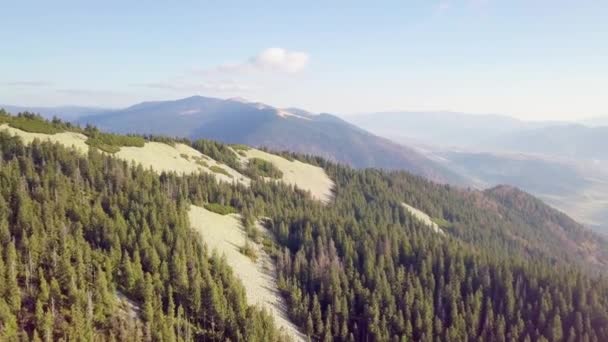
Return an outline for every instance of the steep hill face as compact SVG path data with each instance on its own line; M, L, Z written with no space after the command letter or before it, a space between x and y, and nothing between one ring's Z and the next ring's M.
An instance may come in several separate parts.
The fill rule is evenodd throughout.
M496 212L507 219L530 227L537 236L541 237L546 245L559 246L570 253L574 257L579 257L588 262L602 268L608 267L608 239L592 232L563 213L552 208L533 196L514 187L502 185L483 191L487 196L500 204Z
M374 135L329 114L315 115L299 109L279 109L263 104L231 99L226 100L197 96L174 101L146 102L125 109L88 116L79 120L80 124L92 124L104 130L120 133L133 133L163 135L193 139L206 138L229 143L236 143L267 147L276 150L288 150L293 152L317 155L327 159L344 163L360 168L367 167L390 169L404 169L440 182L460 182L460 178L440 165L423 156L413 149L399 145L388 140Z
M450 169L463 175L468 176L472 184L478 188L489 188L501 184L507 184L515 186L534 195L555 208L566 213L577 221L600 232L608 233L608 174L607 162L588 160L578 160L515 152L511 153L469 151L461 149L434 149L427 147L426 154L429 158L434 158Z

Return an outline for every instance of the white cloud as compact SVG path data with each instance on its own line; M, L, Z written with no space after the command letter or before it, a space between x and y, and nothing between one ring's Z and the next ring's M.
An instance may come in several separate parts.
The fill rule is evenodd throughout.
M288 73L296 73L305 69L308 64L310 58L308 54L304 52L287 50L283 48L274 47L268 48L242 62L236 63L228 63L207 69L197 70L196 73L207 75L219 73L240 73L263 72Z
M443 12L443 11L447 11L451 6L451 3L448 1L447 1L443 0L445 1L440 1L440 2L437 7L438 11Z
M281 48L268 48L249 60L249 63L260 70L280 71L282 72L293 73L301 71L306 67L309 61L309 55L303 52L291 51Z

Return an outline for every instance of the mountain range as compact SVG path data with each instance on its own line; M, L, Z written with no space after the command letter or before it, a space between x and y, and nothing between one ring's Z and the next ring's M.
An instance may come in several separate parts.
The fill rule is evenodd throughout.
M608 218L608 164L604 147L608 144L607 127L594 127L562 122L528 122L501 115L476 115L452 112L385 112L343 117L348 121L331 114L316 114L297 108L280 108L236 98L227 99L194 96L178 100L144 102L122 109L108 109L77 107L45 108L7 107L22 110L36 111L47 117L58 116L83 125L92 124L106 131L127 134L147 134L196 139L201 138L315 155L359 168L403 169L435 181L482 189L501 184L510 184L528 191L587 225L601 231L608 231L604 223Z
M413 149L400 145L389 140L372 134L330 114L313 114L304 110L292 108L282 109L260 103L250 102L240 99L221 99L197 96L171 101L144 102L124 109L97 113L79 118L76 122L83 125L92 124L104 130L119 133L131 133L161 135L193 139L204 138L230 143L235 143L315 155L361 168L370 167L389 169L404 169L440 182L460 182L460 178L441 165L430 160Z
M608 339L608 283L604 276L608 262L608 240L516 187L501 185L482 191L438 184L407 172L352 168L311 155L275 153L243 145L229 145L210 140L172 139L168 137L111 134L90 126L83 128L57 120L48 121L31 114L12 116L0 110L0 311L0 340L76 340L83 335L92 340L241 341L331 341L450 340L499 341L509 331L514 340L574 340L602 341Z

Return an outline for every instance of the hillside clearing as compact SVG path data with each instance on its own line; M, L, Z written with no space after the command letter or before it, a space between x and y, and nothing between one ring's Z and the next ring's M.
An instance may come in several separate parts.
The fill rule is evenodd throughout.
M245 156L240 155L243 163L255 158L267 161L271 163L282 172L281 180L287 184L294 185L299 188L306 191L310 191L313 197L325 203L330 202L332 194L333 182L322 168L298 161L299 160L290 161L283 157L252 148L242 151Z
M235 181L247 185L249 184L250 180L236 171L227 166L209 158L191 147L184 144L178 143L173 146L164 143L156 142L148 142L142 147L121 147L119 152L113 154L119 158L140 163L147 168L151 168L157 172L173 172L190 174L197 172L204 172L212 174L219 180L231 183ZM222 167L226 174L213 172L210 168L215 167ZM205 167L199 161L205 158Z
M243 254L238 250L247 242L247 237L238 214L220 215L198 206L191 205L189 212L190 225L200 234L210 250L215 250L219 253L225 255L228 263L236 275L242 282L246 290L247 300L249 304L262 306L272 314L277 325L284 330L297 341L305 341L304 337L293 323L288 320L286 305L278 290L276 283L276 272L274 264L267 254L257 245L251 242L249 243L256 248L257 262L253 262L251 258ZM258 227L261 231L264 227Z
M0 130L8 131L12 135L19 136L27 144L31 144L36 138L42 141L47 140L54 143L59 143L65 146L73 147L81 153L85 154L88 152L89 146L85 143L88 138L82 134L74 132L64 132L53 134L35 133L27 132L23 130L11 127L7 123L0 125Z
M441 230L439 226L435 223L429 215L420 210L405 203L401 203L407 211L418 220L431 228L437 233L439 233L444 234L443 230Z
M150 168L159 173L164 172L172 172L189 174L197 172L203 172L212 174L219 180L231 183L238 182L248 186L251 180L235 170L206 156L187 145L178 143L173 146L158 142L146 142L143 147L131 146L122 146L117 152L112 155L120 159L140 164L145 168ZM73 147L82 154L88 153L90 147L87 143L88 137L80 133L66 131L54 134L32 133L11 127L7 124L1 124L0 129L22 138L25 143L30 144L36 139L49 141L61 144L68 147ZM224 173L213 172L212 167L221 167Z

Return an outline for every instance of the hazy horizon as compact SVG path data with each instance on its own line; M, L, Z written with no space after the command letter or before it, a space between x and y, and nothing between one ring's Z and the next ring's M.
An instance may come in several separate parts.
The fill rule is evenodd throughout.
M459 114L477 116L489 116L509 118L526 122L553 122L576 123L582 123L592 120L608 118L608 115L602 115L590 117L583 117L575 119L562 119L522 118L506 113L487 113L469 112L447 109L442 109L428 110L412 108L405 108L403 109L397 109L379 110L364 112L330 112L321 110L317 112L310 111L314 114L325 113L332 114L342 118L347 118L356 116L369 115L380 113L432 113ZM210 96L199 94L189 96L162 99L160 98L153 98L120 106L105 106L101 104L94 105L68 103L56 105L25 104L17 103L5 103L0 101L0 108L4 106L30 108L60 108L79 107L104 110L117 110L124 109L143 102L170 101L174 101L194 96L211 97L227 100L233 99L232 97ZM296 108L296 106L277 106L272 103L268 103L249 98L241 98L250 102L258 102L279 108L285 108L289 107ZM308 108L300 108L298 109L309 110Z
M500 113L526 120L578 120L608 115L602 90L608 88L607 45L597 43L606 40L608 7L600 3L579 3L539 1L439 0L435 1L391 2L376 7L364 2L298 4L275 3L253 4L246 2L235 4L184 2L167 7L160 3L147 3L145 7L114 1L93 4L65 1L31 4L14 3L4 9L5 29L0 32L0 39L15 42L3 54L3 62L0 66L0 100L12 105L39 106L69 105L119 107L154 99L182 98L197 93L221 98L244 97L281 107L301 107L313 112L348 113L400 110L449 111L469 113Z

